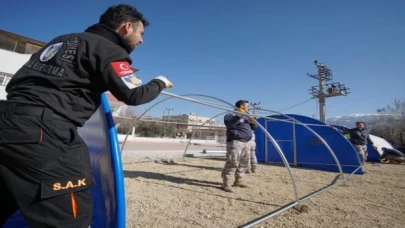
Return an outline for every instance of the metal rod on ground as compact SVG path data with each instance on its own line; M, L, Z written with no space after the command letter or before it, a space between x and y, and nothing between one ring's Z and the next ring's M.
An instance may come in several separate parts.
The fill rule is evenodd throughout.
M259 224L283 212L297 205L299 203L297 202L292 202L268 214L251 221L241 226L238 227L241 228L249 228ZM357 169L343 179L336 182L316 191L305 196L300 198L298 202L302 202L311 198L323 192L339 185L345 182L355 173L362 167L360 165Z
M254 119L252 118L256 124L267 136L270 140L282 159L287 169L291 179L293 186L294 193L295 197L295 199L298 203L298 199L299 200L297 187L294 176L286 158L284 154L279 146L272 136L271 136L263 126ZM162 94L164 94L168 96L174 97L192 102L212 107L230 112L239 113L238 111L232 109L228 109L220 106L208 104L202 101L197 100L180 96L175 94L169 93L165 91L162 91Z
M284 164L288 170L294 187L294 191L296 198L295 202L289 205L278 210L279 212L277 213L281 213L281 212L298 204L304 200L308 199L336 185L344 182L345 181L358 170L361 166L356 169L353 173L340 181L330 186L320 190L312 194L307 196L300 199L298 197L296 185L295 180L290 167L284 155L281 150L281 149L272 137L267 131L268 130L264 129L255 119L255 121L259 128L261 128L265 133L267 137L265 137L270 139L280 155L284 163ZM190 101L196 103L224 110L231 112L237 113L237 111L233 110L229 110L225 108L216 105L208 104L208 103L196 100L183 97L163 91L162 93L171 97L177 98ZM274 216L274 211L272 214L259 218L260 222L257 223L254 221L250 223L245 227L250 227L254 225L248 225L253 223L257 224ZM278 120L279 122L279 119L275 119Z

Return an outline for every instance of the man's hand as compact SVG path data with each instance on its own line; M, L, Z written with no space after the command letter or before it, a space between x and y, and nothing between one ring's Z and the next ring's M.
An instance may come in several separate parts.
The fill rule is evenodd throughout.
M166 86L166 88L171 88L173 87L173 83L168 80L165 76L160 75L154 78L160 80L164 82Z
M376 151L378 148L378 147L374 145L373 146L373 147Z
M252 115L251 115L248 121L249 121L250 124L254 124L257 122L253 121L257 119L257 117L253 115Z

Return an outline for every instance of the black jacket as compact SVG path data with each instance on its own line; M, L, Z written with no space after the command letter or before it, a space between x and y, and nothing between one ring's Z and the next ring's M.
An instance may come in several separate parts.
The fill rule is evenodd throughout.
M238 141L247 142L251 140L253 132L252 131L256 128L256 124L250 124L248 120L250 118L246 115L242 115L244 116L240 117L233 113L229 113L224 116L224 123L227 129L226 132L227 141L238 140Z
M362 145L373 144L373 142L370 138L369 133L366 129L360 130L356 128L351 128L353 129L349 129L348 132L350 135L350 140L353 145Z
M132 51L127 42L116 32L99 23L88 28L85 32L63 35L55 38L39 51L31 56L30 60L21 67L12 78L6 87L7 99L37 105L46 106L58 114L73 122L77 126L82 126L91 116L99 106L101 102L101 94L108 90L119 100L128 105L140 105L154 100L166 86L161 80L154 80L137 88L133 88L133 73L130 67L132 61L129 55Z
M386 148L384 151L382 156L381 157L381 158L385 158L388 155L390 155L398 157L405 157L405 155L400 151L396 149L394 149Z

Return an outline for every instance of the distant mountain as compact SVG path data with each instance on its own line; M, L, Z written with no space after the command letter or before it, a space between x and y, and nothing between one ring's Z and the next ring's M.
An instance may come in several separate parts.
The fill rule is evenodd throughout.
M326 119L326 123L330 125L342 125L350 128L355 127L355 123L358 121L362 121L362 122L366 123L368 129L372 129L374 124L376 120L384 114L380 114L370 113L366 114L356 113L357 114L352 114L344 116L339 116L331 117Z

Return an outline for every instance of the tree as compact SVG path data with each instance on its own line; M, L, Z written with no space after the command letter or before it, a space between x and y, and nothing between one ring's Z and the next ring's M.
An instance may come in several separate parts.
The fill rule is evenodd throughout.
M154 122L145 122L139 121L137 124L136 129L137 135L138 133L140 137L157 137L162 135L163 133L161 124Z
M132 132L133 127L136 127L136 114L134 109L126 105L122 105L117 111L117 116L115 116L114 120L117 126L117 130L119 134L127 134Z
M377 109L377 113L380 114L376 119L374 127L371 132L373 134L385 138L389 142L395 145L400 146L405 146L405 99L395 99L392 103L388 105L384 108Z

